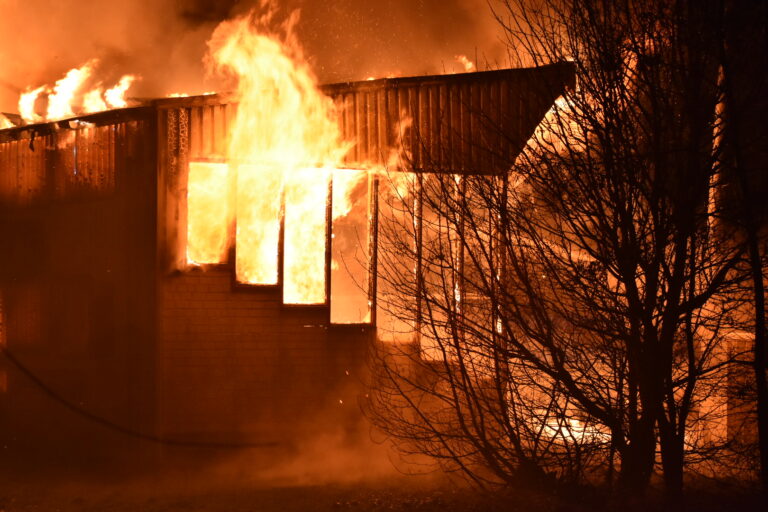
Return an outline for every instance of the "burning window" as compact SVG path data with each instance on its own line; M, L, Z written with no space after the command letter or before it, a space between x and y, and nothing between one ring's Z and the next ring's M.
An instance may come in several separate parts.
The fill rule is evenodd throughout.
M497 241L498 222L491 214L486 201L499 186L496 178L480 176L469 177L447 174L423 173L417 175L406 173L393 173L383 182L380 197L377 307L377 324L380 338L387 341L404 342L418 340L423 356L428 359L455 358L455 342L473 345L473 357L486 357L481 338L499 333L498 316L498 301L493 291L501 275L500 256Z
M332 219L331 302L331 323L367 323L371 322L370 267L371 231L370 220L372 216L370 201L370 190L371 186L369 173L363 170L337 169L333 174Z
M237 169L236 216L236 271L238 281L249 284L274 285L278 283L278 250L280 234L281 208L283 189L283 174L281 169L266 164L260 165L239 165Z
M369 172L363 170L310 168L285 171L252 164L243 164L236 167L237 177L232 175L233 166L222 163L195 161L189 164L187 206L187 262L194 265L225 263L231 246L235 246L235 264L237 280L243 284L276 285L280 282L279 257L282 251L282 272L283 302L287 304L327 304L328 276L331 275L332 321L336 323L370 323L368 252L369 248ZM333 231L333 246L331 250L330 227Z
M283 291L283 299L286 304L318 304L326 302L326 279L327 213L329 178L328 170L322 169L300 169L292 172L288 177L285 198L284 272Z
M229 246L229 237L233 216L230 197L229 165L222 163L200 162L190 162L189 167L188 189L187 244L187 261L192 264L212 264L225 263Z
M413 341L416 334L418 319L418 298L417 266L420 255L421 233L421 218L417 211L420 207L418 199L419 186L416 174L392 172L379 180L378 199L378 236L377 259L376 320L379 338L385 341L394 342Z

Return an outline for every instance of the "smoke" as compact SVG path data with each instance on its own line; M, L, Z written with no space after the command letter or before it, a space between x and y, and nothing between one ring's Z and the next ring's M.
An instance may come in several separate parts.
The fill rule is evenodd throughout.
M206 468L208 477L214 481L256 483L278 486L315 486L335 484L346 484L351 485L390 480L405 475L404 470L398 466L398 455L388 443L380 444L361 438L350 440L347 432L335 431L326 431L304 438L289 450L266 454L242 452L225 457ZM312 428L323 430L323 419L315 418L312 424ZM424 480L439 480L440 476L433 468L432 472ZM414 471L414 467L408 466L407 470ZM429 462L424 457L421 463ZM360 425L361 430L368 425Z
M200 60L205 50L205 43L218 19L210 19L207 15L211 12L198 1L164 0L111 0L107 2L96 0L0 0L0 111L15 112L19 93L30 87L53 83L69 70L95 58L99 60L98 75L106 83L113 83L123 74L137 74L143 79L130 90L130 96L155 96L167 94L177 88L201 89L203 82ZM234 6L235 2L207 2L218 5L215 18L224 18L230 13L221 9L224 4Z
M333 2L323 2L294 0L287 4L301 8L301 18L297 29L315 70L322 82L331 82L364 79L368 77L405 76L464 71L464 66L457 61L457 56L463 55L476 62L479 70L503 66L504 45L499 41L500 31L485 0L380 0L376 2L365 2L357 0L337 0Z
M128 92L131 97L157 97L176 92L198 93L219 88L220 84L205 75L202 61L206 51L206 42L219 22L256 6L255 0L45 0L0 0L0 111L15 112L19 93L30 87L53 83L68 70L95 58L99 60L99 79L112 84L121 74L137 74L143 78ZM279 7L287 13L297 8L301 11L297 32L312 66L320 81L325 83L388 76L402 76L464 71L464 67L456 58L463 54L481 69L504 67L504 47L499 39L500 33L485 0L381 0L374 2L359 0L280 0Z

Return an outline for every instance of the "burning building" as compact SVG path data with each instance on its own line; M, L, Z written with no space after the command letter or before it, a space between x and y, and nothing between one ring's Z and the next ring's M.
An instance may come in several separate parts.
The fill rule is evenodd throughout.
M3 443L16 449L40 448L42 439L72 446L122 440L125 434L173 444L211 444L287 443L318 430L344 428L357 422L358 375L373 339L393 337L393 329L377 306L378 205L387 172L464 174L505 172L563 88L574 79L569 64L546 67L346 83L322 87L322 98L337 114L332 123L321 116L312 129L333 133L329 144L316 133L290 131L295 116L264 126L253 115L253 104L272 122L278 114L268 109L275 98L211 95L154 100L132 107L0 130L0 235L4 241L0 259L2 340L9 356L0 367ZM319 146L305 155L295 139L305 137Z

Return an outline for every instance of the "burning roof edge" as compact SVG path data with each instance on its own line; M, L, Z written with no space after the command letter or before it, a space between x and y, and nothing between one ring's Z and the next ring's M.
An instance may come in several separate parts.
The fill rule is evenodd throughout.
M53 121L46 121L7 128L0 131L0 143L28 138L34 138L69 129L76 129L83 126L92 125L100 126L114 123L121 120L125 120L126 116L136 117L140 114L152 112L153 108L147 105L138 105L130 107L80 115L74 117Z
M569 62L561 62L537 67L517 68L453 74L387 78L359 81L352 81L321 85L320 89L327 95L332 96L356 92L371 92L381 90L395 90L399 88L442 85L454 85L480 83L495 80L509 80L523 82L542 91L543 96L555 98L566 88L575 87L575 66ZM102 125L140 115L154 109L159 109L221 104L232 101L233 97L230 92L192 96L141 100L140 104L125 108L80 115L60 120L35 123L12 127L0 130L0 143L9 141L36 137L67 129L74 129L87 124Z
M570 62L561 62L536 67L504 69L463 73L384 78L369 80L340 82L320 85L320 90L331 96L348 92L371 91L426 85L475 83L501 79L528 81L533 85L560 93L566 87L571 88L575 86L575 65ZM219 104L232 100L232 93L219 93L192 96L151 99L148 104L159 107L172 107Z

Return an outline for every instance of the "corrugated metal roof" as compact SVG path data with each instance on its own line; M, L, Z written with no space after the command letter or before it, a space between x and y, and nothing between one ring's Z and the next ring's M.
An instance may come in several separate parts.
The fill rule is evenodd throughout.
M385 79L327 85L321 88L338 105L342 137L353 144L344 164L350 167L385 166L393 151L404 154L409 168L415 171L486 174L506 171L556 97L574 81L573 65L563 63L543 67L433 76ZM154 110L160 111L161 135L165 140L169 164L178 172L188 159L225 159L228 127L237 107L226 94L154 100L147 106L105 112L68 120L0 130L0 199L26 200L38 195L48 180L55 179L57 195L78 189L110 189L114 183L114 160L131 137L120 134L129 126L131 131L148 129L149 124L127 125L133 121L150 119Z
M50 199L107 193L114 190L119 172L131 166L131 158L135 158L137 145L146 145L147 137L153 137L150 126L154 120L153 110L144 107L100 113L81 118L7 129L0 132L0 204L28 203L44 197Z
M449 75L389 79L328 86L323 89L341 106L341 126L345 139L356 142L348 157L349 164L369 162L384 165L391 151L406 150L411 169L419 171L463 173L493 173L506 171L543 116L566 85L573 83L573 67L567 63L537 68L506 70ZM403 131L404 122L412 128Z
M342 137L353 144L344 163L352 168L386 164L392 152L405 151L410 169L418 171L486 174L506 171L558 95L575 82L573 65L563 63L543 67L445 75L387 79L326 85L321 88L338 105ZM168 122L186 122L187 127L170 127L169 134L178 134L188 127L189 159L225 158L228 122L234 117L236 107L225 95L157 100L154 104L161 110L177 110L167 115Z

